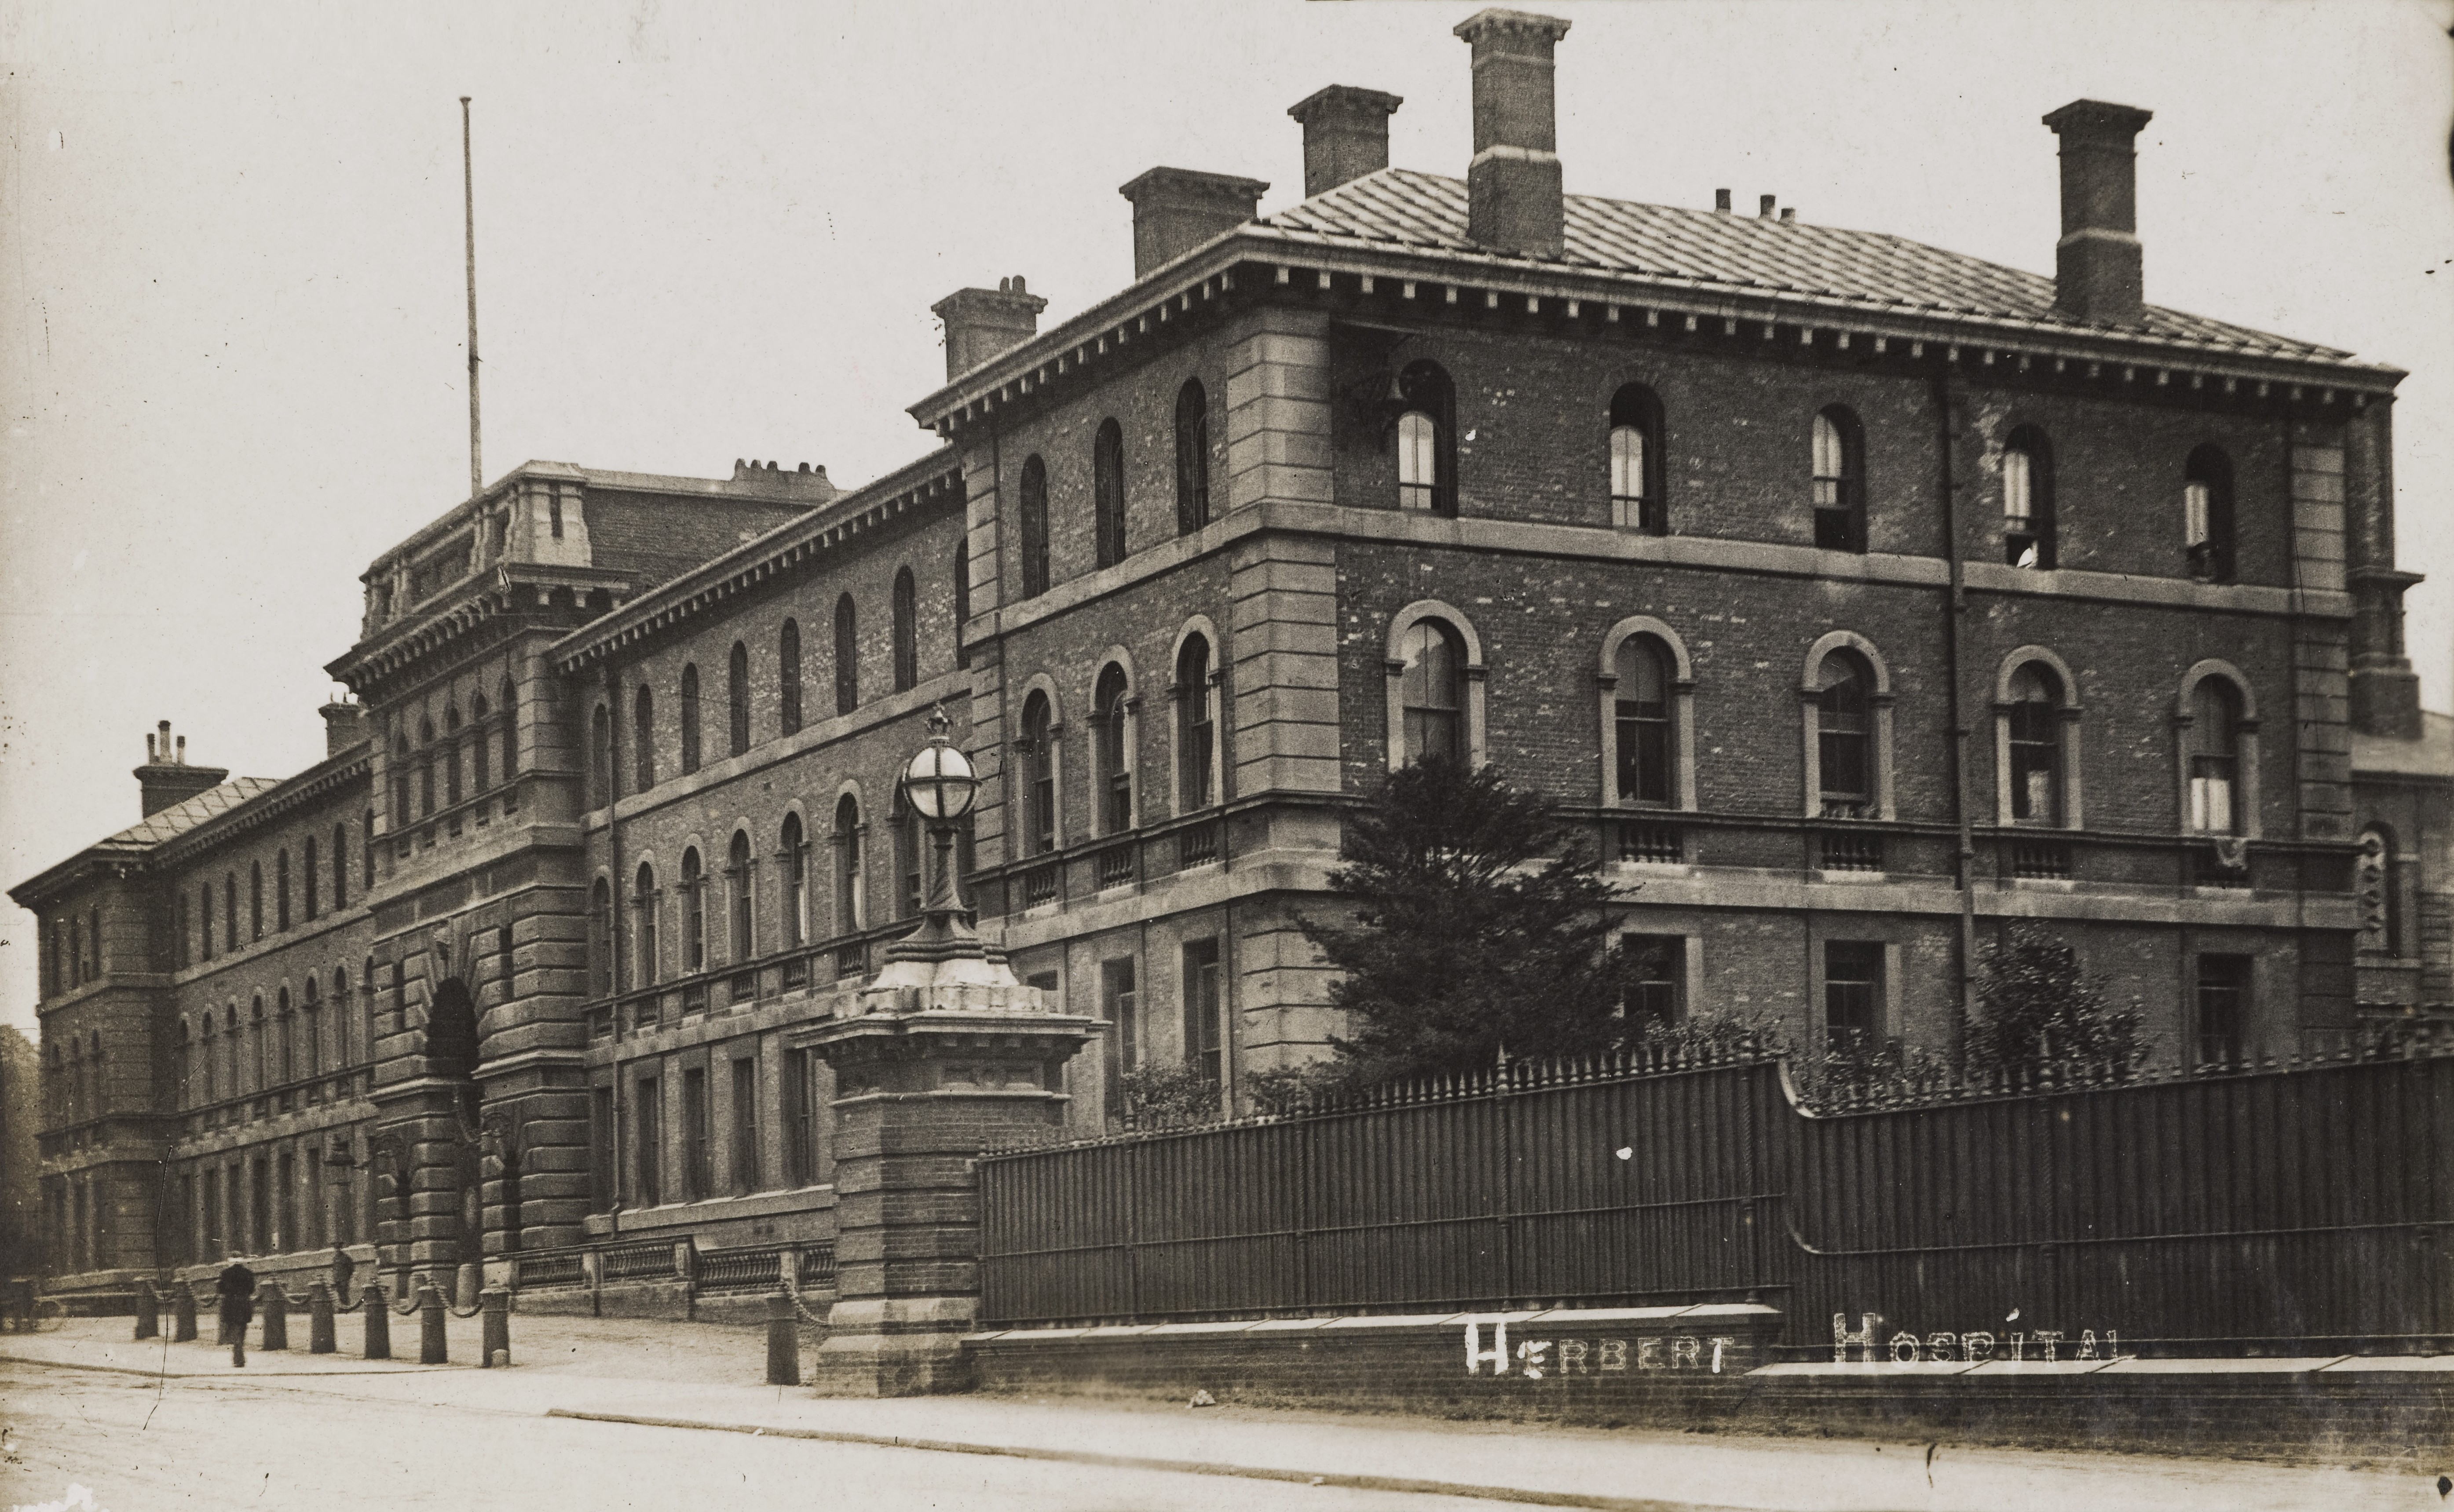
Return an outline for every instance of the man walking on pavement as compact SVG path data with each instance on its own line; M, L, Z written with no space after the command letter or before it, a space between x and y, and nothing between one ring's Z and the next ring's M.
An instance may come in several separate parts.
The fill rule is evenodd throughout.
M216 1281L220 1323L231 1341L233 1367L245 1367L245 1352L246 1331L251 1320L255 1278L251 1270L234 1259L219 1275Z

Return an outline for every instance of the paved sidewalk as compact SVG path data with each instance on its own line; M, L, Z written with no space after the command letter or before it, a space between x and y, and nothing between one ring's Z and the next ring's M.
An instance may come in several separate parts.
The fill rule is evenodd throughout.
M75 1320L57 1333L0 1338L0 1359L142 1372L208 1390L207 1378L373 1401L447 1401L474 1411L590 1418L644 1424L643 1433L690 1428L1246 1476L1370 1488L1438 1490L1545 1504L1610 1508L1803 1508L1861 1512L1890 1508L2325 1508L2439 1504L2434 1468L2403 1472L2300 1467L2212 1460L1944 1448L1928 1460L1925 1444L1651 1432L1148 1403L977 1396L892 1401L819 1399L805 1389L763 1386L763 1328L515 1317L512 1369L475 1369L476 1320L453 1321L452 1348L467 1364L434 1367L252 1351L244 1372L209 1343L131 1342L126 1320ZM354 1319L339 1330L345 1350L356 1341ZM415 1322L395 1343L415 1354Z

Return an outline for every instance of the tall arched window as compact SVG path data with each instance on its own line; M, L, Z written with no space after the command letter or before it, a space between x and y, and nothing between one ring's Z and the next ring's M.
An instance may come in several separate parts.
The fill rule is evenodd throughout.
M502 744L502 775L505 781L509 781L519 773L518 711L515 684L507 676L499 683L499 717Z
M290 854L287 848L281 848L276 855L274 899L275 927L277 931L287 931L291 926L291 877Z
M2012 567L2051 571L2056 565L2056 538L2052 459L2043 433L2035 427L2022 426L2011 433L2002 455L2001 472L2004 560Z
M1425 617L1408 628L1400 641L1400 699L1404 758L1408 764L1438 758L1461 764L1466 761L1465 736L1464 647L1455 629L1439 619Z
M968 541L958 539L955 548L952 573L955 609L953 627L957 668L967 668L969 664L967 649L964 642L965 624L970 615L971 589L968 560Z
M1198 380L1188 380L1180 389L1177 399L1174 434L1178 534L1189 534L1205 526L1211 518L1207 395Z
M699 677L694 663L688 663L681 670L679 691L680 736L680 770L686 775L697 772L702 763Z
M212 886L208 880L199 887L199 921L200 959L210 961L215 958L214 904ZM55 991L64 989L67 984L69 963L65 952L65 927L54 920L54 950Z
M593 887L589 918L591 977L596 997L608 997L615 991L613 951L614 928L614 907L612 888L606 879L599 877Z
M699 854L694 847L684 851L680 871L682 939L682 972L691 974L704 969L706 961L705 877Z
M862 826L858 800L855 795L846 792L839 797L834 817L835 875L837 934L855 934L865 927L864 866L862 853Z
M855 605L850 593L839 595L834 612L833 630L833 654L835 707L837 715L848 715L855 711L859 702Z
M1026 700L1022 711L1020 751L1025 850L1030 855L1046 854L1056 847L1056 734L1052 704L1044 693L1035 691Z
M1822 410L1813 418L1812 494L1816 545L1820 548L1862 553L1865 549L1862 432L1855 414L1838 404Z
M1660 407L1654 393L1640 384L1627 384L1619 389L1611 400L1609 440L1613 525L1658 534L1667 533L1666 503L1660 474Z
M2186 460L2184 489L2184 532L2188 569L2191 575L2208 582L2228 583L2236 580L2233 473L2226 454L2209 444L2197 448Z
M1875 798L1872 700L1875 684L1872 670L1857 652L1840 648L1825 655L1819 675L1820 694L1817 708L1818 758L1822 804L1827 816L1868 817Z
M82 985L86 979L85 965L85 939L82 919L71 918L70 926L70 986Z
M435 733L431 719L420 719L419 739L421 759L419 769L419 814L421 817L432 816L436 806L435 759Z
M1121 429L1112 417L1104 421L1096 433L1093 454L1095 538L1096 566L1103 569L1121 561L1125 554L1125 507Z
M612 728L610 712L602 702L593 707L591 718L590 750L590 796L592 807L604 807L613 801L613 792L611 779L612 755Z
M797 947L807 941L807 849L801 818L798 814L788 814L782 823L778 844L778 859L782 872L783 893L783 923L787 945Z
M747 752L751 742L750 716L749 661L745 643L737 641L733 644L728 658L727 685L729 755L737 756Z
M1400 411L1395 429L1399 508L1439 514L1455 514L1454 395L1448 376L1437 364L1421 360L1406 367L1398 384Z
M360 884L362 891L372 890L375 875L374 815L371 808L362 815L360 857L361 873Z
M239 948L239 913L235 877L234 873L226 873L223 885L224 902L224 938L226 951L234 952Z
M264 882L261 861L251 861L249 897L250 936L251 940L260 940L265 933Z
M2192 717L2188 732L2188 827L2197 833L2228 836L2242 834L2243 807L2241 784L2241 702L2237 690L2222 676L2211 675L2201 678L2192 696Z
M1210 645L1204 635L1188 635L1177 655L1175 694L1177 719L1177 744L1179 804L1185 813L1206 807L1216 801L1215 760L1215 729L1212 717Z
M646 792L655 784L655 736L652 688L644 684L637 689L634 701L634 791Z
M303 918L312 922L320 916L320 897L321 879L318 839L311 834L303 842L301 881L302 885L301 898Z
M779 719L780 734L788 736L797 733L803 725L803 684L800 633L795 619L786 618L778 634Z
M473 717L477 733L472 745L473 791L483 794L492 787L492 768L491 754L493 746L494 731L490 719L490 711L486 698L481 694L473 699Z
M446 806L456 805L463 796L461 751L461 717L457 706L447 706L442 761L445 775L444 786Z
M2061 710L2065 698L2059 675L2040 661L2022 665L2010 679L2005 718L2010 794L2010 816L2015 822L2058 825L2063 821Z
M392 758L392 804L390 821L393 833L405 834L412 816L412 776L413 764L407 734L395 735Z
M746 831L735 831L730 845L727 872L730 959L736 964L751 959L754 953L752 844Z
M1102 834L1117 835L1133 828L1132 773L1127 761L1126 730L1128 683L1123 668L1113 661L1101 672L1095 694L1093 715L1095 756L1095 778L1098 791L1099 828Z
M216 1068L221 1048L216 1041L215 1016L209 1009L201 1017L198 1058L199 1101L208 1104L217 1099L219 1080Z
M1669 805L1676 797L1671 695L1674 676L1668 653L1649 635L1632 635L1621 642L1616 656L1616 728L1618 765L1618 797L1623 802Z
M338 912L347 906L348 880L348 835L345 825L335 823L331 836L332 895L332 906L334 912Z
M657 891L653 864L642 862L635 873L635 889L633 901L636 921L634 937L637 957L635 964L635 985L654 985L658 979L660 952L658 946Z
M1046 471L1043 461L1035 454L1024 462L1019 482L1019 535L1021 596L1027 598L1045 593L1051 582L1050 537Z
M917 685L918 675L916 583L908 565L898 570L893 584L891 598L891 633L893 655L893 685L895 692L907 691Z

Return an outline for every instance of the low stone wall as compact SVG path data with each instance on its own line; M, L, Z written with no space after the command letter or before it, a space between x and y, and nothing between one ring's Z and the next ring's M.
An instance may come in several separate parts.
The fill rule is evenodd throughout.
M514 1293L513 1311L533 1316L561 1316L749 1324L764 1322L767 1292L734 1292L693 1295L691 1284L681 1281L611 1281L598 1288L581 1285L529 1289ZM833 1292L803 1291L802 1302L814 1313L823 1318L833 1300Z
M2454 1441L2454 1357L2226 1360L2084 1359L2061 1361L1766 1362L1781 1323L1777 1309L1750 1304L1684 1308L1619 1309L982 1331L963 1341L976 1386L987 1391L1126 1396L1272 1405L1311 1405L1627 1426L1840 1435L1910 1441L2353 1461L2414 1462Z

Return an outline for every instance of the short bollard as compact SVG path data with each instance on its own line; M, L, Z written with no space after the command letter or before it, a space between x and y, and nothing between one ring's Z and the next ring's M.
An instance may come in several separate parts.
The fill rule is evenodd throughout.
M369 1360L390 1360L392 1356L389 1332L390 1305L380 1285L371 1281L361 1293L361 1309L364 1324L363 1358Z
M182 1280L174 1284L172 1291L172 1342L193 1341L197 1339L196 1307L192 1290Z
M310 1291L311 1354L331 1354L336 1351L334 1305L329 1286L319 1280Z
M139 1278L135 1287L135 1310L133 1339L140 1341L158 1337L158 1322L159 1300L151 1280Z
M508 1315L510 1297L506 1289L490 1288L479 1293L478 1303L481 1310L481 1368L510 1364Z
M288 1350L287 1322L288 1300L278 1280L267 1281L257 1294L263 1312L260 1348L267 1351Z
M446 1330L446 1302L430 1280L423 1284L419 1305L421 1320L420 1361L422 1364L440 1364L448 1362L448 1347Z
M801 1383L798 1357L798 1334L792 1298L780 1292L767 1298L767 1383L777 1385L797 1385Z

